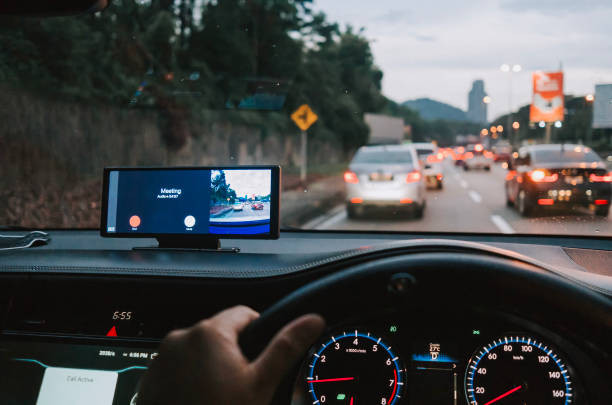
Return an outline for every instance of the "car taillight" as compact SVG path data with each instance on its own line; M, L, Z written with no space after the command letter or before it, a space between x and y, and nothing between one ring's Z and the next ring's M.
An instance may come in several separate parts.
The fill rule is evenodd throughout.
M436 163L441 161L443 157L444 156L439 156L442 154L434 155L433 154L427 156L427 162L430 163Z
M532 181L537 183L546 182L556 182L558 179L558 174L556 173L550 174L546 171L541 169L537 169L530 172L529 173L529 177Z
M612 172L610 172L608 173L600 176L593 173L594 174L590 174L589 178L590 182L612 182Z
M354 172L350 171L346 171L344 174L344 181L347 183L355 184L359 183L359 181L358 177Z
M406 181L407 183L411 183L420 181L421 177L421 176L420 172L416 171L414 171L407 174Z

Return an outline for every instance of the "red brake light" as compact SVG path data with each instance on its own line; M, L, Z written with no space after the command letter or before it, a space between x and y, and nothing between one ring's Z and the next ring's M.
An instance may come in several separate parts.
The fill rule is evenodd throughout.
M436 154L431 154L427 156L427 162L431 163L435 163L443 161L444 155L440 152Z
M595 174L590 174L589 178L590 182L612 182L612 172L610 172L605 175L600 176Z
M558 179L558 174L556 173L551 174L553 175L549 175L547 171L541 169L537 169L530 172L529 173L529 177L532 181L537 183L544 182L556 182Z
M406 181L407 183L411 183L420 181L421 177L421 176L420 172L416 171L414 171L407 174Z
M357 176L354 172L350 171L346 171L344 174L344 180L346 183L350 183L355 184L359 183L359 180Z
M606 205L608 204L608 200L604 199L598 199L594 201L595 203L595 205Z
M554 200L552 199L538 199L538 204L541 205L552 205L554 204Z
M480 152L484 150L484 149L483 145L479 144L478 144L476 145L475 145L474 149L476 150L474 151Z

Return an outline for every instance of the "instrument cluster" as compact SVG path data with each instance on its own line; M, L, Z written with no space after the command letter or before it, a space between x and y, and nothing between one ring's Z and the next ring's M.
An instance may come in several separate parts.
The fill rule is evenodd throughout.
M532 405L539 404L562 405L581 403L578 379L568 361L568 356L558 344L558 339L551 336L542 336L535 332L492 317L476 317L469 320L455 318L423 323L411 322L399 316L395 321L375 321L360 323L348 323L330 328L317 344L312 347L302 365L294 386L293 405L311 404L378 405L426 404L479 405Z

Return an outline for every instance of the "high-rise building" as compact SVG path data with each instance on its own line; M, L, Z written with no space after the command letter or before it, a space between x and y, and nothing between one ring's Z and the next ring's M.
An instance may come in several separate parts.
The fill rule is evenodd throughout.
M468 95L468 107L467 116L469 120L473 122L486 124L488 122L487 117L487 105L484 100L487 95L484 89L484 80L475 80L472 85L472 89L470 91Z

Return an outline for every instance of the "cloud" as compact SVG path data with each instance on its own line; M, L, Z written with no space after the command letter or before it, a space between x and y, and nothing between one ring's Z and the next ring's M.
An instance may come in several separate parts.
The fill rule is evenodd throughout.
M392 9L376 16L371 19L372 22L390 24L395 24L402 23L406 24L411 22L411 13L407 10L402 10Z
M532 11L548 15L571 14L589 12L599 9L612 9L612 2L608 0L540 0L536 1L532 0L502 0L500 4L501 8L515 12L527 12Z
M331 20L366 28L364 35L370 39L375 62L384 72L383 93L395 100L413 99L424 96L444 101L463 107L467 104L467 95L473 79L483 77L487 91L495 100L490 106L490 117L507 112L509 96L508 75L500 72L500 65L506 63L523 65L522 73L513 76L512 104L527 103L531 97L531 72L537 70L556 70L562 61L566 76L566 89L568 93L583 94L592 92L595 83L612 82L612 53L609 48L612 35L612 0L472 0L468 1L446 0L431 0L427 2L402 2L400 7L396 0L378 0L374 3L363 0L316 0L315 5L327 13Z
M420 41L425 42L433 42L437 40L437 39L435 36L419 34L413 34L414 38Z

